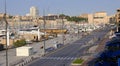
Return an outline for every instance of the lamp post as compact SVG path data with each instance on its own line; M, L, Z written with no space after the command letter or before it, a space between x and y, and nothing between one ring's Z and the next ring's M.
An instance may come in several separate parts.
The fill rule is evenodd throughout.
M63 28L64 30L64 24L63 15L62 17L62 34L63 38L62 36L63 43L64 45L64 40L65 38Z
M37 25L38 29L38 41L40 41L40 29L38 21L39 21L37 18L37 22L38 26Z
M79 21L78 23L78 40L79 38Z
M6 24L5 26L6 34L6 66L10 66L8 64L8 23L6 17L6 0L4 1L5 7L5 12L3 18Z
M6 19L6 14L4 14L4 17L6 25L5 27L6 33L6 66L8 66L8 23Z
M44 31L44 45L43 50L44 54L43 52L44 56L46 52L45 50L45 46L46 42L45 41L46 41L45 36L45 27L46 29L45 25L46 27L45 15L45 11L43 11L44 17L43 15L44 26L43 24Z

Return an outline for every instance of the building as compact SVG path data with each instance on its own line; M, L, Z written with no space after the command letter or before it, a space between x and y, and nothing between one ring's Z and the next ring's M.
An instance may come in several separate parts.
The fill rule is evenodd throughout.
M31 21L32 20L32 16L21 16L21 21Z
M39 9L38 11L37 7L32 6L30 9L30 16L35 17L39 16Z
M98 24L108 24L108 17L106 12L102 11L103 12L98 12L94 13L93 17L94 21L93 19L94 24L100 25Z
M115 24L116 22L115 14L110 16L109 17L109 23L111 24Z
M116 21L117 23L120 22L120 9L117 9L116 17Z
M109 17L108 17L106 12L102 11L101 12L97 12L92 14L84 14L80 15L80 17L87 18L88 19L88 23L91 24L99 25L104 24L108 24L109 22Z
M0 13L0 21L3 20L4 14L5 13ZM6 14L6 17L8 20L11 16L8 14Z
M32 47L20 47L16 48L16 56L29 56L34 54L33 51L34 51Z
M117 9L116 17L117 27L117 31L120 31L120 9Z
M88 18L88 15L90 14L88 14L84 13L86 14L82 14L78 17L87 18Z
M93 14L88 14L88 23L90 24L94 24Z
M13 20L18 21L22 20L21 19L21 16L19 15L15 15L17 16L13 16Z
M43 16L43 18L45 18L47 20L55 20L59 18L59 16L57 15L52 14L48 14L48 16Z
M93 14L81 14L80 17L88 19L88 23L91 24L93 24Z

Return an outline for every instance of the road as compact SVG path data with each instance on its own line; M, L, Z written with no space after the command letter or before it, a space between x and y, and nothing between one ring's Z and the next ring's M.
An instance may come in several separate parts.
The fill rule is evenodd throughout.
M8 58L9 64L10 66L19 62L22 60L25 60L30 57L22 57L16 56L16 48L12 48L14 49L9 49L8 52ZM43 51L43 50L39 48L42 46L43 46L43 42L36 42L34 43L26 46L28 46L33 47L35 54L33 55L37 56L41 56L41 55ZM52 39L47 40L46 43L46 47L45 48L53 47L54 46L54 42L57 41L59 42L57 43L62 43L62 36L59 36L59 37ZM6 62L5 64L6 60L4 59L6 59L6 55L5 51L0 51L0 66L5 66ZM76 38L78 37L73 36L73 40L71 39L65 39L67 40L63 43L67 44L72 42L78 39ZM68 34L65 35L66 38L70 38L72 36ZM81 35L81 34L80 33L80 35ZM61 41L58 41L59 40ZM71 40L72 40L72 41L71 42Z
M35 61L34 61L27 65L28 66L70 66L71 63L74 59L82 57L83 55L87 55L85 53L88 49L89 48L97 44L97 40L99 38L101 38L105 36L108 31L106 27L105 29L99 31L95 31L93 32L89 35L83 38L72 43L65 46L59 50L57 50L54 52L53 52L50 54L40 58ZM93 42L94 40L93 44L90 44L89 41L93 40L91 39L94 39ZM95 39L96 41L94 41Z

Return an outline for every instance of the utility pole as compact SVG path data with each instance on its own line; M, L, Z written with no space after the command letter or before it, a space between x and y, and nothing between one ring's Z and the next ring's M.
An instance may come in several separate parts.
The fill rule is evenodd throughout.
M10 66L8 64L8 43L7 45L8 41L7 37L8 35L8 23L6 17L6 0L4 2L5 8L5 12L3 18L6 24L5 28L6 30L6 66Z
M64 27L64 23L63 16L62 17L62 35L63 45L64 43L65 38L64 33L64 29L63 31Z
M38 19L36 20L38 25L37 24L38 30L38 41L40 41L40 27L38 21Z
M45 25L46 27L45 15L45 9L43 12L44 15L43 16L44 26L43 24L44 30L44 45L43 49L44 53L43 52L44 56L46 52L45 49L46 40L45 35L45 27L46 29Z
M78 40L79 38L79 21L78 23Z

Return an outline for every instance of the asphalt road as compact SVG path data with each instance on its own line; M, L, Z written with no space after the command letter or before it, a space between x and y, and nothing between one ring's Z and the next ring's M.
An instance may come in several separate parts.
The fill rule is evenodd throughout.
M91 47L95 45L97 41L92 44L89 44L88 42L93 39L95 40L96 39L104 37L107 32L108 32L107 28L105 28L105 29L97 31L92 32L91 34L81 39L74 42L63 47L58 50L57 50L54 52L53 52L50 54L40 58L35 61L34 61L27 65L28 66L70 66L71 63L74 59L79 58L83 55L85 55L86 50Z
M25 60L27 61L27 59L29 59L29 57L31 57L30 55L29 57L26 57L26 56L21 56L21 57L20 56L16 56L16 48L10 49L8 50L8 61L9 61L9 65L11 66L11 65L18 64L20 61ZM43 42L35 42L35 43L29 44L25 46L28 46L28 47L33 47L34 51L35 54L31 56L37 56L38 57L38 56L41 57L41 55L43 54L43 49L40 49L41 46L43 46ZM55 46L55 42L58 41L58 43L62 43L63 41L62 40L63 38L62 38L62 35L52 39L50 39L45 42L46 43L45 45L47 45L45 47L46 49L50 47L54 47ZM4 51L0 51L0 66L5 66L6 65L6 53L5 50ZM65 45L69 43L73 42L77 40L77 37L74 36L74 34L72 34L73 38L70 38L72 36L68 34L65 34L65 37L70 39L66 39L64 42ZM81 36L81 34L79 34ZM59 41L58 40L59 40Z

